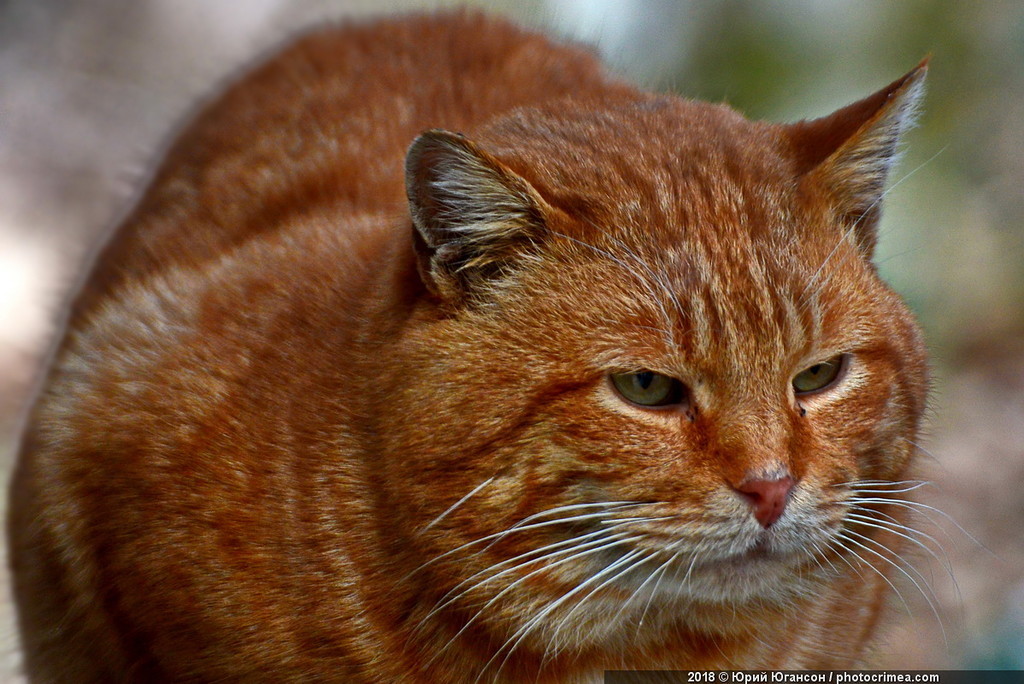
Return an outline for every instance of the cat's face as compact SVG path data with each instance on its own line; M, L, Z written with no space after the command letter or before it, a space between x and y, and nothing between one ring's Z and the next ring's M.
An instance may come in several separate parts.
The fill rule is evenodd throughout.
M406 341L406 369L389 396L403 418L384 446L399 458L388 473L423 555L422 577L442 590L437 610L464 610L478 628L512 624L524 640L569 636L638 622L662 606L763 605L790 601L835 573L839 555L870 533L855 523L867 500L897 489L909 463L926 393L925 360L917 328L900 300L879 280L869 260L873 238L861 239L837 188L802 155L787 128L747 122L725 110L668 99L604 110L598 117L535 111L516 115L483 133L481 148L437 133L411 154L411 182L427 186L426 198L410 192L421 237L422 271L438 298ZM429 231L435 216L445 229ZM490 222L489 235L473 233Z

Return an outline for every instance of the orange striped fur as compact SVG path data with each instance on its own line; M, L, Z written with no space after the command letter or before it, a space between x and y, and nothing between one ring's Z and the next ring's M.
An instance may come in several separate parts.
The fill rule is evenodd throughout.
M202 110L178 138L139 204L102 252L71 310L68 327L28 427L12 491L12 557L27 667L33 681L594 682L605 669L849 667L866 663L893 584L899 581L913 450L924 407L928 375L921 335L909 312L871 266L879 208L897 144L920 94L925 65L868 98L822 119L787 125L748 121L727 107L643 92L606 75L590 53L470 12L347 25L310 34L259 66ZM655 406L616 383L673 387ZM838 375L808 392L801 383L831 369Z

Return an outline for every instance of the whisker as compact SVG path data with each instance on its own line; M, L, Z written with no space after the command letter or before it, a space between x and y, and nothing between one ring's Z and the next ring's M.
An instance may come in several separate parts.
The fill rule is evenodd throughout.
M867 497L863 494L883 494L903 493L925 486L934 486L933 482L918 480L908 480L897 482L892 482L868 480L848 483L841 483L835 486L848 486L855 489L855 500L860 503L888 504L915 511L924 517L929 523L942 530L951 541L955 541L950 534L929 515L927 511L935 513L945 518L963 534L975 544L989 552L994 557L998 556L961 526L949 515L937 508L912 499L896 498ZM869 486L892 486L894 485L911 485L905 489L895 490L871 489L863 488ZM937 547L942 548L941 544L936 541ZM887 516L891 521L896 522L891 516ZM863 510L870 510L863 507L857 506Z
M661 582L667 573L667 569L677 560L681 552L681 548L675 548L669 547L672 552L668 559L658 567L652 575L657 575L657 577L637 622L634 638L639 638L639 634L651 605L659 587ZM691 561L690 568L682 583L684 586L689 577L689 573L696 561L699 548L694 550L694 557ZM685 540L681 540L675 543L676 547L681 547Z
M554 610L577 592L600 578L603 573L597 573L580 583L574 588L555 601L551 603L525 624L515 631L485 664L476 681L486 672L503 651L508 651L495 672L496 678L515 650L530 632L545 618ZM613 547L642 540L644 536L633 536L621 539L607 545L600 550L606 550ZM592 550L587 553L597 552Z
M809 279L800 298L797 308L798 313L803 313L804 307L810 305L811 296L817 293L815 289L817 284L817 280L844 242L848 241L859 225L859 218L858 221L852 224L847 230L843 232L833 248Z
M430 612L420 621L421 625L446 607L465 595L497 579L531 564L554 559L562 555L593 548L611 540L621 538L626 533L608 534L609 529L602 529L587 534L553 543L539 549L531 550L514 557L489 566L458 583L444 595ZM510 585L488 602L487 606L523 580L534 575L538 571L534 571ZM507 565L511 566L474 584L472 580ZM552 568L573 559L573 555L544 567L540 570ZM462 591L458 589L470 585ZM579 543L587 539L591 540L584 543Z
M666 567L672 562L675 557L676 553L670 553L669 558L648 575L648 576L632 593L623 603L610 621L616 623L619 617L632 601L635 598L640 594L645 586L653 579L663 574ZM651 556L652 559L661 553L666 553L671 551L683 543L683 540L679 540L662 550L654 552ZM656 582L648 601L648 603L656 592L660 579ZM643 618L643 614L640 621L642 624Z
M899 494L914 491L932 483L923 483L919 485L911 486L900 489L873 489L863 488L851 491L858 498L866 494L890 495L895 494Z
M599 503L577 504L559 507L528 516L505 530L476 539L449 550L427 561L408 573L403 579L407 579L424 568L469 547L488 542L492 542L483 551L510 534L516 532L522 532L549 526L606 517L607 513L624 508L645 505L637 502L601 502ZM603 507L609 510L530 524L525 523L556 513L595 507Z
M933 482L921 480L907 480L895 481L873 480L859 480L857 481L845 482L832 485L834 487L848 487L858 493L868 492L871 493L903 493L915 490L930 485L934 486ZM865 487L879 487L877 491L873 489L869 490Z
M882 523L879 517L885 518L888 523L897 526L907 533L916 535L932 543L937 550L941 553L945 561L940 563L950 577L961 612L964 608L963 594L955 575L949 556L940 540L924 531L903 524L894 517L881 510L869 509L855 504L852 510L858 510L867 515L873 516L876 522ZM957 542L948 530L922 511L917 511L910 507L910 504L926 505L919 502L905 501L907 505L902 508L910 508L912 514L922 515L928 522L940 530L951 543ZM963 534L994 557L998 556L968 533L949 516L937 508L933 510L943 515Z
M849 567L853 570L858 577L864 580L864 576L859 566L852 563L843 552L844 551L851 553L857 557L861 564L866 564L864 560L858 556L850 549L844 545L841 537L835 536L828 541L825 546L826 553L833 550L836 554L836 557L843 561Z
M430 529L467 501L482 489L490 484L495 480L497 476L492 476L477 486L425 526L422 530L424 532Z
M629 522L633 523L638 522L652 522L671 519L677 519L681 516L675 515L667 515L663 516L643 517L629 517L615 518L599 522L599 524L612 524L620 522Z
M908 534L916 535L930 542L947 557L947 565L948 563L948 555L940 541L933 536L921 530L905 525L894 517L882 511L867 508L857 505L851 507L851 514L856 513L866 517L872 521L881 524L889 525L896 529L902 530Z
M962 593L947 552L941 542L935 537L922 530L917 529L904 524L883 511L866 508L855 504L849 517L863 524L881 529L884 528L899 536L907 539L926 551L944 570L949 577L957 597L962 601ZM925 541L930 542L937 551L943 555L941 559L932 548L925 543ZM952 541L951 537L946 531L946 536ZM929 519L931 523L936 524Z
M621 565L627 565L624 569L616 573L592 589L573 606L565 615L560 618L560 624L553 629L553 634L557 635L569 621L570 617L583 606L587 600L602 589L623 576L637 569L657 555L656 551L635 550L627 554L607 567L595 576L599 576L608 572ZM556 646L550 656L555 657L561 650ZM550 659L546 651L544 661Z
M943 511L933 506L912 500L880 498L876 497L857 498L858 503L866 503L887 504L908 509L918 512L939 529L943 529L927 512L931 512L941 516L954 526L964 535L979 547L987 551L994 557L999 558L996 554L957 523L955 519ZM953 540L952 536L947 533L948 537Z
M956 586L956 580L947 556L945 561L939 558L933 549L915 537L900 531L903 529L916 532L907 526L889 523L860 514L853 513L848 516L859 524L879 530L887 531L911 542L925 551L941 566L945 569ZM942 550L940 545L938 549Z
M856 551L843 543L843 547L849 553L859 560L862 564L876 573L893 591L903 605L908 615L912 616L913 614L907 602L900 591L890 579L880 570L865 559ZM844 542L850 542L877 556L881 555L848 537L847 537L844 531L836 537ZM881 557L891 564L893 563L886 558Z
M624 556L580 583L557 600L551 603L543 610L531 619L512 636L516 641L509 647L507 653L496 673L499 673L513 652L526 637L531 632L548 616L557 608L571 598L578 592L601 578L607 573L624 563L630 561L644 552L636 550ZM642 537L634 537L632 541L640 541ZM508 645L507 641L502 648Z
M823 574L828 574L821 562L822 559L827 563L836 575L841 574L839 570L827 555L828 546L823 550L817 540L809 539L808 541L814 552L808 554L821 570Z
M605 511L543 521L538 523L525 524L533 520L539 519L554 512L558 512L593 506L596 504L580 504L558 508L532 515L513 525L503 532L495 533L491 542L484 550L488 549L510 534L536 529L548 526L601 518L606 518L609 513L626 507L639 506L644 504L633 502L616 502L613 508ZM489 540L489 536L482 539Z
M623 539L634 539L625 534L602 537L598 541L574 547L566 551L537 558L508 569L499 574L503 575L535 562L544 561L567 551L571 555L531 571L505 587L497 594L489 600L468 620L462 626L451 639L428 660L428 664L449 647L479 618L494 604L520 584L541 573L564 564L614 547L621 544ZM494 575L474 585L450 600L445 605L449 604L460 596L484 585L498 576ZM444 607L439 606L432 613Z
M859 547L883 560L905 576L918 590L927 603L938 623L944 639L944 643L948 644L945 627L936 605L932 599L934 593L924 576L909 564L905 568L880 552L860 543L846 535L850 535L871 543L906 563L904 559L886 546L875 540L850 530L843 530L845 538ZM909 572L915 573L928 588L927 593Z
M937 457L924 447L909 439L901 436L900 439L909 444L913 447L921 452L932 460L938 462L939 460Z

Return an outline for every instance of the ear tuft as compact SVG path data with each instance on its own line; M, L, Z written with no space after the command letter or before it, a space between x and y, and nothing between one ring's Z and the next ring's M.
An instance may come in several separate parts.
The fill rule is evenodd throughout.
M540 198L528 183L461 135L441 130L432 130L420 135L412 144L406 157L406 188L415 234L421 276L430 291L445 299L460 301L487 282L506 272L517 254L536 239L544 226Z
M898 144L902 135L913 125L923 93L928 58L910 72L885 88L828 116L787 126L786 130L797 160L799 170L805 175L805 182L825 191L844 229L851 230L863 255L870 257L877 241L877 226L881 212L881 201L891 169L898 159Z

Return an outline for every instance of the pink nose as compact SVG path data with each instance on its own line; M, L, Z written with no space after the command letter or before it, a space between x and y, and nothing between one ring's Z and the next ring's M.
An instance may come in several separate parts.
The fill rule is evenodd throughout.
M763 527L767 528L779 519L784 511L790 494L796 482L790 477L785 477L771 480L761 479L749 480L734 488L748 500L752 507L754 516Z

